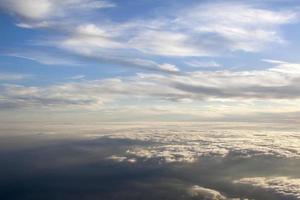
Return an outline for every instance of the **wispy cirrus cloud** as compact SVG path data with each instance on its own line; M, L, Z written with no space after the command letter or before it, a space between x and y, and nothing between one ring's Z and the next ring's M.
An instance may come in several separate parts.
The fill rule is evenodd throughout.
M252 52L259 51L267 45L271 43L283 43L284 39L280 35L279 30L281 25L292 23L297 20L297 16L296 12L290 10L286 11L275 11L259 8L253 5L245 3L232 4L230 3L209 3L207 4L185 8L173 15L171 19L165 18L149 23L151 26L138 31L136 35L131 38L130 43L136 49L152 54L171 56L200 56L215 55L222 52L228 51L241 51ZM257 18L260 19L258 23Z
M15 52L5 53L1 55L7 56L24 59L40 63L40 64L49 65L54 65L73 66L79 66L83 64L83 63L74 59L68 58L65 56L51 55L53 54L44 53L36 51L27 51L25 52L17 51Z
M77 75L75 76L70 77L67 79L76 80L81 80L85 78L85 75Z
M109 60L118 63L122 60L126 62L131 59L136 61L136 54L130 52L139 51L139 57L146 55L154 55L170 57L213 56L221 53L239 51L254 52L259 51L269 44L278 43L283 43L284 39L280 35L280 26L286 24L293 23L296 19L296 13L290 10L286 11L274 11L257 8L253 5L241 4L234 5L223 3L216 4L212 3L199 6L195 8L186 8L181 12L171 18L159 16L157 19L149 19L125 22L121 24L115 23L95 24L93 23L80 25L73 31L71 35L59 42L59 47L75 53L92 57L97 57L101 54L101 60ZM219 64L214 62L204 63L198 63L188 61L190 65L218 66ZM260 17L260 22L256 23L256 17ZM219 13L213 16L209 13Z
M63 38L56 42L58 46L68 50L78 52L78 51L93 54L105 53L114 57L126 56L130 59L130 53L124 54L124 52L138 51L140 54L139 60L142 54L151 55L183 57L196 56L213 56L221 53L238 51L253 52L259 51L269 44L278 43L283 43L284 39L280 34L280 26L297 21L297 13L292 10L273 11L265 8L261 8L256 5L248 3L206 3L182 8L177 12L173 13L169 11L150 19L129 20L121 23L114 22L108 19L98 22L86 20L75 20L71 19L75 11L92 10L102 8L111 7L115 5L109 2L88 0L54 1L42 0L34 4L29 4L28 2L20 3L16 0L6 3L2 0L2 6L7 12L11 12L26 19L35 20L35 23L56 27L56 30L64 31ZM64 19L57 20L54 18L61 16L69 16ZM36 9L36 7L41 7L37 13L29 11ZM53 19L54 20L48 22L43 19ZM58 24L65 24L62 26Z
M91 106L95 108L102 105L106 102L110 102L124 97L129 98L136 97L151 98L174 102L195 101L201 102L205 101L218 100L250 101L253 100L287 100L300 98L300 89L298 82L300 77L299 72L300 64L287 63L283 62L265 70L251 71L213 71L205 72L199 71L182 74L138 74L134 76L123 78L110 78L99 80L84 80L52 85L47 87L29 87L13 85L3 85L2 95L8 100L12 102L17 102L22 101L22 106L31 105L43 106L64 105L75 105L85 107ZM173 70L173 66L162 66L168 70Z
M233 5L230 3L219 3L215 4L211 4L203 5L193 8L175 20L175 23L192 30L192 31L200 36L199 38L205 38L207 35L207 41L214 42L210 39L217 39L215 42L218 42L220 47L224 46L228 49L233 51L237 50L248 51L258 51L266 45L271 42L279 43L283 42L278 30L281 25L292 23L297 20L297 16L296 12L290 10L288 11L272 11L267 9L259 8L253 5L245 3L238 3ZM220 43L223 39L224 43Z
M189 66L196 68L205 68L209 67L207 68L216 67L221 67L221 65L215 61L211 60L207 61L193 60L188 60L190 61L186 61L185 64L187 64Z
M26 74L10 73L1 73L0 71L0 81L9 81L22 80L29 77L31 76Z
M123 20L118 20L100 11L105 8L114 9L115 4L108 1L80 0L57 1L39 0L32 4L30 0L22 1L14 0L10 1L0 0L1 9L15 16L19 27L28 28L43 28L48 32L23 48L25 53L16 52L10 55L16 57L32 60L42 64L51 65L76 65L81 63L108 65L105 69L108 73L111 66L131 68L130 72L127 76L106 77L99 80L90 80L86 78L64 79L59 83L54 83L46 86L2 85L1 92L3 97L1 101L19 107L47 107L90 108L97 109L111 103L132 98L143 98L146 104L153 100L157 101L175 103L191 103L196 102L201 105L219 101L216 110L228 109L224 102L233 101L231 108L239 102L267 101L273 101L298 100L300 96L300 89L297 83L300 78L299 73L299 64L273 60L265 60L271 67L258 70L226 70L222 66L229 66L213 56L222 56L237 52L250 53L262 51L269 45L278 45L285 43L285 38L281 31L283 26L297 22L298 14L294 9L288 8L276 9L256 3L246 2L208 2L196 3L190 6L183 6L174 12L173 8L162 8L163 12L157 12L149 16L128 17ZM24 49L33 44L36 50L51 48L51 52L31 52ZM186 65L193 67L198 67L200 71L187 72ZM65 55L73 55L69 58L57 56L60 51ZM210 72L200 69L211 67ZM182 62L186 66L179 66ZM133 75L132 71L138 74Z
M191 8L185 8L170 17L158 16L157 19L149 19L130 22L123 24L106 24L100 28L100 25L91 24L84 26L79 26L77 30L82 34L76 37L72 36L71 38L64 41L65 46L70 46L79 48L84 42L86 50L92 50L96 48L133 49L145 54L153 54L153 55L182 57L193 56L211 56L230 51L238 51L255 52L261 50L270 43L283 43L284 41L279 32L281 25L292 23L296 21L296 12L290 10L286 11L274 11L258 8L250 4L209 3ZM257 17L261 20L257 23ZM210 13L218 13L213 15ZM122 28L115 28L118 26Z

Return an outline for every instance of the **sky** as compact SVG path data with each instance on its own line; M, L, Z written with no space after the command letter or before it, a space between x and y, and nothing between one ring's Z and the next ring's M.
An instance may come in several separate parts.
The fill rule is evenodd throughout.
M2 122L27 121L25 120L46 121L56 120L65 122L72 121L209 121L283 122L288 123L299 122L300 112L300 58L298 53L300 49L300 9L300 0L232 1L216 1L136 0L132 1L112 0L108 1L94 0L0 0L0 114Z

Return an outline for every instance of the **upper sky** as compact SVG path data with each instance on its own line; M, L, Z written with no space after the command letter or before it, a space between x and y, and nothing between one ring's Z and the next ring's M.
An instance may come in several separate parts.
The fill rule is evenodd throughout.
M182 120L203 121L274 121L295 122L300 118L300 38L300 0L233 1L165 0L113 0L109 1L93 0L0 0L0 114L2 119L15 121L22 120L52 120L139 121L157 120L172 121Z

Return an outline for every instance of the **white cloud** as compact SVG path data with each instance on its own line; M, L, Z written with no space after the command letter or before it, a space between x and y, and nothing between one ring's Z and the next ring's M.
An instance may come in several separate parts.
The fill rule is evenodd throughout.
M267 191L281 195L283 199L291 198L294 199L300 199L300 179L296 178L284 177L285 176L281 177L259 177L243 178L239 180L235 181L235 183L240 184L250 185L256 188L262 189Z
M166 63L159 65L160 69L167 71L174 72L179 72L179 69L174 65Z
M18 85L6 85L2 86L1 91L2 97L5 97L0 100L0 106L2 109L6 109L5 106L9 103L11 108L47 108L52 109L56 107L59 108L63 108L63 107L71 109L78 107L89 109L90 106L97 107L101 107L104 101L108 101L110 97L106 96L105 98L91 93L92 88L84 94L80 91L84 85L76 89L76 86L71 84L52 86L48 88L32 87L26 87ZM1 106L4 105L4 107Z
M219 3L215 4L211 3L212 4L201 5L185 11L182 15L175 19L175 23L187 29L190 29L192 33L194 33L193 37L197 36L218 46L224 46L233 51L237 50L250 51L260 51L266 44L274 42L282 44L283 40L278 33L278 29L280 25L294 22L296 19L296 13L292 11L273 11L265 9L257 8L254 6L247 4L239 3L235 4L229 3ZM215 41L212 39L218 39Z
M76 80L80 80L85 78L85 75L75 75L77 76L73 76L68 79Z
M3 54L3 55L13 57L20 58L33 61L36 62L46 65L55 65L74 66L78 66L84 64L74 59L69 58L65 56L63 57L60 55L53 55L40 52L36 51L29 51L23 52L19 51L21 52L15 52Z
M1 6L6 8L8 9L15 14L19 15L26 18L33 19L43 19L48 17L51 13L54 5L48 0L37 0L39 1L33 0L2 0L1 2Z
M285 64L289 62L287 62L278 60L268 59L262 59L263 62L274 64Z
M8 73L1 73L0 71L0 81L10 81L21 80L28 77L29 76L24 74Z
M86 11L103 8L111 7L115 6L113 4L105 1L89 0L66 0L62 1L58 0L0 0L0 6L5 9L9 12L27 20L32 21L36 21L47 20L56 17L64 17L75 11Z
M199 185L195 185L189 188L188 189L188 194L192 197L198 197L202 199L209 200L223 200L228 199L219 192L218 191L202 187L198 186Z
M206 4L202 4L191 7L184 8L171 14L170 18L162 16L161 18L139 22L134 28L136 33L129 39L129 46L145 53L168 56L213 56L222 52L235 51L239 51L254 52L262 50L266 46L271 43L284 43L284 39L280 36L280 25L292 23L296 21L296 13L292 11L275 11L259 8L250 4L244 3L210 3ZM257 18L261 19L258 22ZM149 23L149 26L144 25Z
M218 63L214 61L205 61L193 60L189 60L191 61L187 61L184 63L192 67L198 68L213 67L218 67L222 66Z
M71 33L73 34L61 42L60 46L67 48L71 50L74 48L77 50L89 52L93 52L93 49L99 49L104 48L113 49L120 48L124 48L123 44L120 44L122 43L116 41L116 39L113 34L111 34L112 31L108 29L99 27L94 24L86 24L82 25L80 25L76 28L77 29Z
M119 43L109 38L101 37L77 36L79 35L68 38L59 45L61 46L68 49L72 51L89 52L87 53L95 52L95 50L100 50L104 51L105 50L101 48L111 49L122 48L122 44Z
M66 49L78 55L96 62L108 64L114 64L122 67L133 68L141 70L145 70L152 71L168 73L176 73L180 71L175 65L167 63L160 64L154 61L137 57L124 55L124 53L118 52L119 48L123 48L121 43L116 42L108 38L103 37L99 38L94 38L86 37L82 38L81 36L70 39L66 40L59 44L60 48Z
M181 124L170 127L164 126L159 126L148 128L143 127L133 128L110 134L106 134L103 136L113 139L122 139L147 142L149 144L145 146L131 146L126 152L128 157L138 157L142 160L154 160L158 162L167 162L165 163L182 162L191 163L196 161L202 157L216 157L220 158L237 157L249 158L248 157L264 156L282 158L300 158L300 149L298 143L300 142L296 132L290 131L280 132L272 130L249 130L237 128L236 130L230 130L218 129L205 126L201 128L200 127L187 124Z
M166 31L162 30L158 31L147 30L139 33L131 39L130 38L129 43L130 47L135 48L143 52L152 54L168 56L189 56L208 55L205 50L200 49L187 44L189 37L183 33Z
M300 99L300 88L297 80L300 78L299 70L300 65L292 63L283 63L264 70L248 71L221 71L195 72L180 74L175 66L168 64L161 65L151 61L145 60L120 60L119 62L126 65L159 72L168 72L165 74L138 74L134 76L123 78L118 77L116 78L97 80L83 80L79 82L72 82L44 87L32 87L3 85L2 96L6 96L8 101L17 102L22 101L22 105L44 105L48 106L61 104L65 105L88 106L103 106L103 102L109 102L124 98L142 98L176 102L189 101L207 102L220 101L223 106L218 106L218 109L232 110L241 104L248 104L252 101L267 100L277 102L276 108L282 106L286 109L290 106L295 112L295 105L286 102L285 100L294 99L295 103ZM34 88L36 92L32 97L25 92L30 91ZM224 105L225 100L233 102L228 104L229 108ZM25 94L21 93L17 93L24 90ZM266 105L263 110L266 110ZM257 108L263 108L258 106Z
M116 162L122 162L135 163L136 161L136 159L134 158L128 158L123 156L119 156L113 155L109 157L106 159L112 160Z
M112 160L118 162L122 162L126 160L127 158L128 157L120 156L113 155L109 157L106 159Z
M280 36L280 26L286 24L293 23L296 19L296 13L291 10L274 11L272 10L245 3L206 3L183 8L176 12L166 12L150 19L130 20L119 24L108 19L98 20L98 25L91 21L83 21L77 17L76 12L84 13L86 10L88 14L97 17L91 11L98 8L113 7L113 4L105 1L85 0L52 1L46 0L40 0L34 3L30 3L31 0L20 1L16 0L9 1L5 0L1 0L0 5L7 11L25 18L17 25L24 28L34 28L49 27L54 28L61 37L58 41L54 42L58 47L63 47L69 51L91 53L98 55L103 53L112 57L124 57L129 56L129 52L134 50L139 52L140 56L144 54L150 54L164 56L186 57L191 56L213 56L225 52L240 51L253 52L260 51L265 48L268 44L279 43L284 43L284 39ZM219 65L216 63L201 63L210 66L214 66ZM56 17L66 17L57 21ZM192 67L197 64L191 63Z
M77 27L75 32L71 32L73 34L66 38L61 41L55 42L56 46L62 49L67 50L78 55L100 63L116 64L120 66L125 67L161 72L170 73L176 73L180 71L177 66L172 64L166 63L161 64L151 60L140 58L135 53L130 55L128 54L129 50L127 45L122 40L118 35L123 35L123 32L115 29L114 27L108 26L99 27L94 24L85 24Z

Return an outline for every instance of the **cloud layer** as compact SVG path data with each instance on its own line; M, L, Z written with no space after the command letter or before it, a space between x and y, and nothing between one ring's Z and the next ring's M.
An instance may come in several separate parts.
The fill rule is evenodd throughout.
M248 131L244 129L232 130L221 129L223 130L202 129L197 126L186 126L165 127L149 128L132 128L126 131L116 132L112 134L99 135L100 137L104 137L112 139L122 139L145 142L149 145L134 145L125 152L126 157L123 159L137 158L141 161L153 160L159 162L167 163L178 162L184 162L189 163L196 162L199 158L204 157L229 158L234 157L243 158L247 158L263 156L276 158L293 159L300 159L299 137L297 132L289 131L281 132L275 131L253 130Z
M250 185L256 188L268 191L279 195L284 199L300 199L300 179L296 178L284 177L259 177L243 178L239 180L235 181L235 183L239 184Z
M176 74L176 69L174 66L167 64L159 65L160 69L175 73L165 74L138 74L134 76L123 78L111 78L96 80L78 80L65 83L52 85L45 87L29 86L25 86L13 84L3 84L1 88L2 99L1 104L9 103L18 107L48 107L54 106L58 109L67 106L77 108L88 108L99 109L111 102L119 101L125 98L143 98L147 99L151 98L156 101L175 102L220 102L229 101L228 106L233 108L242 103L251 108L251 101L262 101L266 100L275 102L273 104L284 106L287 112L296 110L293 103L287 100L294 99L294 103L297 103L300 96L300 90L298 82L300 76L299 71L300 65L292 63L269 61L275 66L263 70L241 71L231 71L225 70L204 72L198 71L181 74ZM269 112L266 106L264 111ZM10 78L16 78L15 76Z

